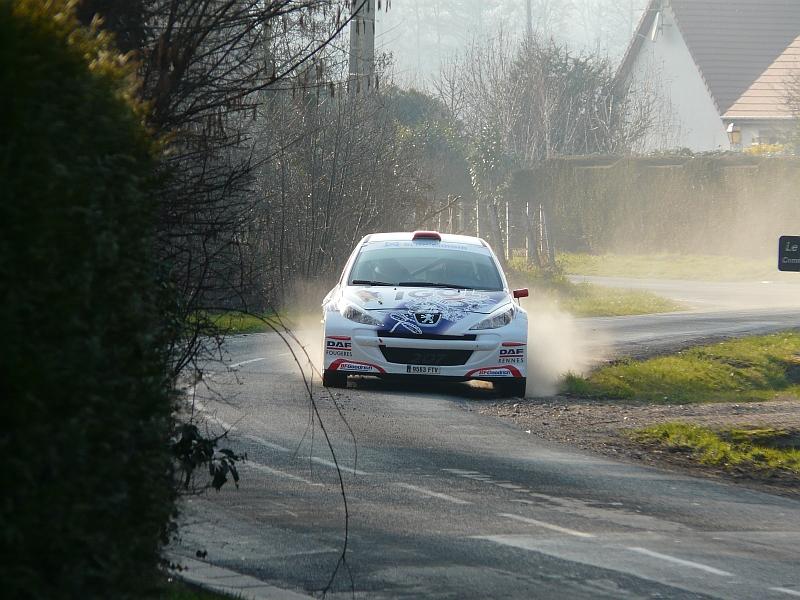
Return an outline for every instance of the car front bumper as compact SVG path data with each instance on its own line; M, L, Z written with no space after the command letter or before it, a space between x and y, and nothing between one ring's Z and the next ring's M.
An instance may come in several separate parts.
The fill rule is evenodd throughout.
M463 380L476 379L489 380L526 378L527 374L527 321L519 318L501 329L465 332L461 335L436 336L432 339L415 336L395 337L374 327L363 326L345 319L337 313L327 313L325 321L324 370L347 373L348 375L435 377Z

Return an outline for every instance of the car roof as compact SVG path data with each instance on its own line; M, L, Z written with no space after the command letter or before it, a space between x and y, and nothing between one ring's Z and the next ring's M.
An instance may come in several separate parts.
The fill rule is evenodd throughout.
M362 242L366 244L372 243L389 242L401 241L399 242L408 242L413 241L414 236L414 232L392 232L388 233L378 233L367 235ZM447 244L459 244L473 246L480 248L488 248L488 244L480 238L469 236L441 233L440 232L441 242Z

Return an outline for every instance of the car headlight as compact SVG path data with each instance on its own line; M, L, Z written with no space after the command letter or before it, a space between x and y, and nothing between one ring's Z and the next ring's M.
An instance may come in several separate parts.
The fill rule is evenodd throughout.
M349 320L365 325L378 326L382 325L382 322L378 320L351 304L347 303L342 303L340 306L340 314Z
M494 329L502 327L509 324L513 319L516 309L514 305L512 305L497 312L491 315L471 328L471 330L477 330Z

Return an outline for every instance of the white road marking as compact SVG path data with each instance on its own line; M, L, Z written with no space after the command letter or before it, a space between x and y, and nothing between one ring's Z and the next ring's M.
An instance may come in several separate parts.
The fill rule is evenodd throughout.
M703 571L713 574L726 577L732 577L733 574L704 564L686 560L663 554L639 547L628 547L627 550L662 560L668 562Z
M237 427L228 423L225 421L207 412L202 408L198 409L205 413L207 419L210 421L215 423L227 431L232 432L237 431Z
M315 482L293 474L282 471L257 463L249 462L249 461L243 464L245 467L250 468L273 475L301 482L316 487L323 487L322 483Z
M198 411L206 413L206 419L218 425L224 429L228 431L235 431L236 427L217 417L211 414L206 412L201 406Z
M339 469L343 472L347 472L352 473L356 475L363 476L367 476L371 473L348 467L341 463L340 462ZM310 460L315 463L335 469L338 466L333 461L329 461L321 458L315 457L310 457Z
M786 588L780 587L771 587L770 590L773 591L783 593L795 597L800 597L800 591L797 591Z
M460 505L466 505L471 504L470 502L445 494L437 492L413 485L404 483L396 483L395 486L404 488L421 494L427 496L436 498Z
M513 484L509 482L497 482L494 484L499 487L516 491L527 491L527 488Z
M291 450L279 445L268 441L264 439L254 435L250 434L243 434L242 438L243 437L264 446L274 450L287 453L291 452Z
M240 434L245 438L264 446L280 452L290 453L291 450L280 445L273 443L251 434ZM225 430L233 432L238 431L237 427L217 417L206 412L202 405L199 410L205 412L208 420L217 424ZM371 474L361 470L350 468L340 463L339 467L342 472L350 472L356 475L363 476L367 476ZM317 457L309 457L312 462L331 468L336 468L336 463Z
M266 440L260 437L250 434L246 434L242 433L241 436L264 446L277 451L286 453L291 452L291 450L275 443ZM197 403L197 407L199 411L205 413L206 417L208 420L217 424L225 430L233 432L238 431L237 427L228 423L216 416L209 413L202 404Z
M592 538L596 537L595 535L566 528L556 525L525 517L508 513L498 513L498 516L543 528L577 537L586 538Z
M263 357L261 358L257 358L229 365L226 367L230 370L235 370L240 367L246 365L267 360L267 357Z

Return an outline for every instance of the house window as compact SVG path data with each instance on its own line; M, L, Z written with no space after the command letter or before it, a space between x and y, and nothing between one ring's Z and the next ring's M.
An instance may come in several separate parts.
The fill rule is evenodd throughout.
M780 143L780 136L778 131L774 129L758 129L758 135L755 140L756 143L761 144L776 144Z

